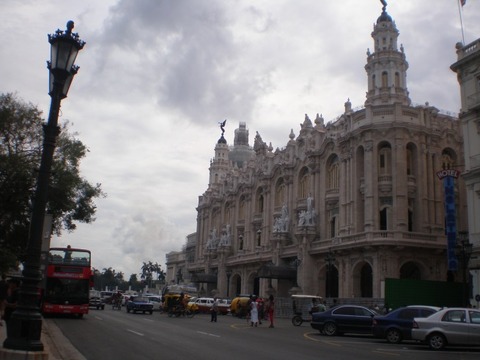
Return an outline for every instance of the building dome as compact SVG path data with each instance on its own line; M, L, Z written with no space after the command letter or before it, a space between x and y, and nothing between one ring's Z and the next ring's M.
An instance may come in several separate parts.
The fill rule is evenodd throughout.
M380 16L377 20L377 24L381 22L391 22L393 21L390 15L384 10L383 10L381 15Z
M227 144L227 142L223 135L222 135L218 141L217 144Z

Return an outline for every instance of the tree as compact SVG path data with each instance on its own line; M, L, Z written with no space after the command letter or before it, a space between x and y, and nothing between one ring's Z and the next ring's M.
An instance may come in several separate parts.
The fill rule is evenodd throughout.
M154 273L157 274L157 279L161 282L163 282L165 278L165 274L161 267L162 266L157 263L153 264L152 261L148 261L148 263L144 262L141 268L142 273L141 277L146 280L147 284L151 287L153 276Z
M42 120L42 112L30 103L26 103L15 95L16 94L0 94L0 271L4 271L13 266L17 260L23 261L29 233L32 203L36 185L37 173L40 163L43 141ZM103 193L100 183L93 185L81 176L79 170L80 160L84 158L89 149L68 130L70 124L66 122L61 126L53 162L48 198L47 213L52 214L52 232L60 236L62 230L75 231L76 222L90 223L95 220L96 206L94 202L95 198L107 196Z

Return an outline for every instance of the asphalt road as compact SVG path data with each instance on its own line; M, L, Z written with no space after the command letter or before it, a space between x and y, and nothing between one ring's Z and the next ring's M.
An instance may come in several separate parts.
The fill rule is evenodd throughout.
M152 315L146 314L127 314L125 310L113 310L109 307L104 310L92 310L83 319L63 318L50 319L88 360L97 360L187 359L231 360L260 359L290 360L295 359L327 359L338 360L353 359L357 360L368 359L404 359L449 360L478 359L480 355L480 348L470 349L450 349L440 352L432 352L425 346L410 342L397 345L388 344L384 341L367 336L352 336L328 337L321 335L307 323L295 328L288 319L277 319L275 328L271 329L265 323L256 328L248 325L246 321L230 316L218 316L218 323L211 323L208 315L197 315L193 318L170 318L165 314L156 312Z

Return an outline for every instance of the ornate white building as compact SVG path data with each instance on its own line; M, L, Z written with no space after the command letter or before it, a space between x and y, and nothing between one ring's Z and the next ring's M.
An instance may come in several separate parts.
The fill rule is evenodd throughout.
M167 254L167 279L175 282L177 273L183 273L183 282L196 282L207 294L214 290L222 296L232 296L238 293L273 294L286 297L293 292L316 294L326 297L353 298L382 298L385 278L447 280L448 266L444 187L437 175L439 170L452 169L463 163L463 139L458 119L442 113L432 105L412 106L407 87L407 61L403 46L397 44L398 32L396 25L384 7L373 28L374 51L368 51L365 68L368 80L365 107L354 111L349 100L345 104L345 111L335 122L326 124L318 113L313 122L306 116L297 135L292 128L285 148L274 150L257 133L250 148L246 123L241 123L235 134L234 146L229 146L222 134L215 147L215 156L211 161L209 187L199 199L196 233L189 235L185 250ZM458 230L467 230L466 202L464 181L461 177L454 182L455 225Z

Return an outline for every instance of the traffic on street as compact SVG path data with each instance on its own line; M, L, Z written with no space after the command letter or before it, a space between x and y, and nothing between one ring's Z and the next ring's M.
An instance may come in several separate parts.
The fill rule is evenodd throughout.
M400 344L392 344L370 334L358 335L327 336L312 328L309 323L294 327L290 318L275 318L275 328L268 328L268 321L264 321L257 327L253 327L246 319L228 315L220 315L217 322L211 322L209 314L198 313L193 317L170 317L165 313L157 311L151 315L147 312L127 313L127 311L116 311L107 306L104 310L92 309L84 318L62 317L54 317L47 319L50 326L57 326L86 359L177 359L181 358L204 359L227 359L231 360L259 358L264 359L330 359L406 359L448 360L454 357L458 359L479 359L480 347L449 347L442 351L431 351L427 345L410 340L404 341Z

